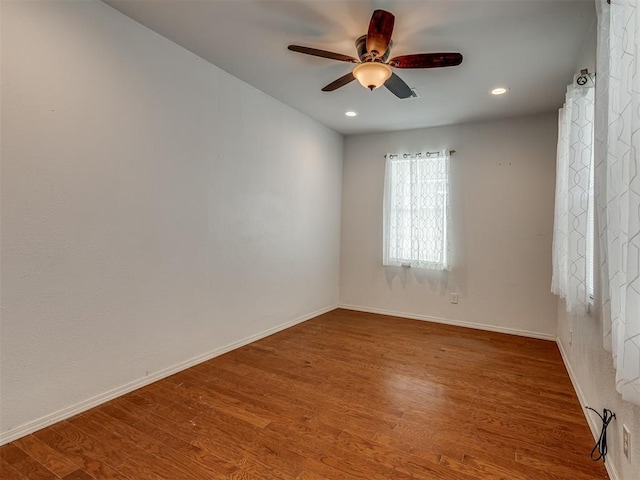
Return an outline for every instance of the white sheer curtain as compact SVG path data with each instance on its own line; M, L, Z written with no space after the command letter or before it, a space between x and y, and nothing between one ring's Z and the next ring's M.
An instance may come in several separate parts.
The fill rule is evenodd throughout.
M383 216L383 265L406 266L429 269L444 270L448 269L447 243L448 239L449 173L449 152L435 154L424 152L416 154L387 154L385 177Z
M591 210L590 178L593 162L593 139L594 95L593 82L589 76L581 76L588 82L581 86L576 81L568 87L564 106L559 112L558 133L555 216L554 220L552 293L566 299L566 309L573 314L585 314L589 299L589 288L588 274L591 266L586 254L589 250L589 214Z
M611 6L604 0L597 0L598 20L598 55L597 60L598 82L596 93L596 168L595 172L597 227L600 250L600 301L602 306L604 346L612 352L616 374L616 387L624 399L640 405L640 176L637 152L640 146L640 60L638 56L640 44L640 14L636 0L612 0Z

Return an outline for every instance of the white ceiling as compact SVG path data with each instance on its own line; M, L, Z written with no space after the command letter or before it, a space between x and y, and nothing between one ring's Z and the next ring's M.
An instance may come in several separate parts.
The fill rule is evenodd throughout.
M572 79L595 19L594 0L442 0L438 1L374 0L102 0L121 12L271 96L312 117L343 134L365 133L425 127L551 111L561 107L566 86ZM461 52L465 58L461 66L426 70L395 70L397 74L419 93L420 98L400 100L384 88L369 92L355 81L332 93L321 92L321 88L351 70L350 64L287 51L288 44L297 44L355 56L354 39L366 33L372 12L377 8L388 10L396 16L391 56L415 53L442 52ZM507 95L496 97L489 94L491 88L501 85L511 88ZM353 119L344 116L345 110L355 110L360 114Z

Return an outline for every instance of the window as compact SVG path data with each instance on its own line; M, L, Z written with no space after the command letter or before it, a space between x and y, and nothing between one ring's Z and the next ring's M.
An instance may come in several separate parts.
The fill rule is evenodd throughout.
M383 265L408 266L428 269L443 270L448 269L447 246L448 235L449 173L449 153L429 152L414 154L387 155L385 179L384 206Z

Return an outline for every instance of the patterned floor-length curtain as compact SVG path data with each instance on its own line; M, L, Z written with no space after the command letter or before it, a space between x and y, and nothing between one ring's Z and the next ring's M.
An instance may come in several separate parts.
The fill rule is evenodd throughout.
M616 374L616 387L625 400L640 405L640 176L637 152L640 145L640 62L638 57L640 42L640 11L635 0L612 0L609 6L606 0L597 0L598 22L598 56L597 61L598 83L596 94L596 168L595 172L597 228L600 248L600 286L605 348L612 352Z
M559 111L556 183L556 195L553 244L553 265L552 292L566 300L567 311L578 315L586 313L588 302L587 275L588 267L586 259L589 203L589 179L593 163L593 138L594 92L592 79L588 76L579 76L588 83L574 81L567 89L565 104Z

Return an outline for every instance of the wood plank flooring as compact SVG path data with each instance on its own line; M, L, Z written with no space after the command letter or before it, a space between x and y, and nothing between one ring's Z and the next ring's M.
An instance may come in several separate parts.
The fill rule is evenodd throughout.
M62 479L69 480L113 479L146 480L169 479L284 479L307 480L334 479L433 479L584 480L608 478L602 464L592 462L588 456L594 443L555 343L551 342L376 315L336 310L172 376L0 448L0 478L8 480Z

